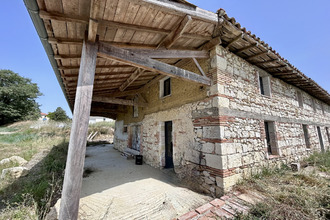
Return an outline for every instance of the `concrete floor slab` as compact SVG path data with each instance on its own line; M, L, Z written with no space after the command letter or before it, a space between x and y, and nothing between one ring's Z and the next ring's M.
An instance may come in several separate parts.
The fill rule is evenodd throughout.
M212 198L204 195L199 194L181 186L174 173L167 171L153 168L145 164L141 165L135 165L134 160L127 160L121 156L119 152L114 149L112 145L87 147L85 167L94 171L87 177L83 179L80 203L79 219L151 219L155 220L160 219L172 219L180 216L212 200Z

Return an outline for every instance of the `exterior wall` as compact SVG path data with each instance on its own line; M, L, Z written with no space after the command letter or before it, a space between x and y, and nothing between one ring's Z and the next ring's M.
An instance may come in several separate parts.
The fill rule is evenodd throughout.
M220 149L219 153L223 166L221 175L217 176L215 184L224 189L230 188L238 179L257 171L262 167L269 166L298 161L309 154L314 150L321 151L320 144L316 126L320 126L325 149L329 149L329 142L325 128L330 126L330 117L329 106L315 99L303 91L276 78L271 77L268 73L248 63L242 59L219 46L217 50L218 74L218 96L223 98L219 103L220 123ZM269 154L266 146L264 121L271 121L275 122L276 146L279 154L273 155ZM259 75L270 76L270 86L271 96L260 95L259 81ZM307 149L306 147L302 125L307 125L311 145L311 149ZM297 91L301 91L303 98L303 108L299 107ZM316 110L313 109L312 99L314 99ZM212 175L216 175L216 173L208 172ZM217 168L214 165L210 168Z
M237 182L241 178L268 166L278 166L284 163L296 162L315 150L320 151L320 144L316 126L320 126L325 149L329 149L329 140L325 128L330 126L330 107L302 91L303 107L299 107L297 93L299 89L271 76L266 72L254 66L219 46L210 52L212 58L201 61L203 69L212 80L212 85L207 87L177 79L172 79L172 95L160 99L159 92L159 84L151 87L143 96L150 105L145 108L139 108L139 117L133 118L133 108L127 108L127 113L119 115L116 122L115 147L121 150L130 145L130 126L141 125L141 152L144 156L144 161L155 167L163 167L165 162L164 129L164 121L173 121L173 151L175 171L180 176L200 190L218 196L222 194ZM275 133L274 140L276 144L277 155L270 155L267 150L265 129L264 124L265 120L274 122ZM269 76L270 96L260 95L259 76ZM306 147L302 125L306 125L309 133L310 149ZM188 64L182 68L197 72L199 71L192 65ZM128 134L122 133L124 126L128 126Z

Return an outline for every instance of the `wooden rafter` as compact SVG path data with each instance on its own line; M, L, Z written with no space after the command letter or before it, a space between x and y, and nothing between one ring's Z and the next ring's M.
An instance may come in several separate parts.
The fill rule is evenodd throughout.
M243 33L240 33L237 37L232 40L226 47L227 48L228 48L236 42L243 38L244 37Z
M208 51L210 50L216 46L221 44L222 42L220 37L214 37L213 39L207 42L198 49Z
M128 68L133 66L127 65L97 65L96 68L103 68L107 69L114 68ZM59 66L58 69L61 70L79 70L79 66Z
M159 61L148 58L131 52L124 49L100 43L98 55L102 57L108 58L122 62L140 68L153 72L156 72L165 75L190 81L196 82L201 84L210 85L211 82L209 78L205 77L189 71L181 69L177 67L166 64Z
M166 48L171 48L176 41L176 40L180 38L184 32L186 28L192 21L192 20L191 16L187 15L184 18L175 30L169 34L167 39L166 39L164 44Z
M273 59L271 60L266 61L254 62L255 65L260 65L267 64L280 61L279 59Z
M247 57L247 60L250 60L261 56L267 54L269 54L269 51L263 51L265 52L261 52L251 56Z
M139 68L136 70L135 70L133 74L119 87L119 91L123 91L135 81L139 76L143 74L144 71Z
M90 15L88 29L88 40L92 42L95 42L97 34L97 32L99 24L98 19L99 19L99 15L101 11L102 8L104 8L105 2L106 1L103 1L91 0Z
M254 43L250 45L240 49L234 53L238 54L241 53L242 53L248 50L258 46L258 43Z
M158 34L164 35L168 35L172 32L169 30L162 29L145 26L125 23L121 22L111 21L99 19L93 19L91 20L97 21L98 25L104 27L109 27L120 28L137 31L141 31ZM70 15L66 14L51 12L51 13L40 9L39 13L40 17L45 20L54 20L70 22L80 23L89 25L90 19L86 17ZM180 35L186 38L197 39L210 40L210 36L206 36L194 34L190 34L189 33L185 34Z

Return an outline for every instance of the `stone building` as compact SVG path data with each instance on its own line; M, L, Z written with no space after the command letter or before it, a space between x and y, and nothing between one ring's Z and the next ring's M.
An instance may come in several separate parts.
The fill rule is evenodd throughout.
M171 168L183 178L190 179L208 193L221 194L241 178L265 166L272 166L299 160L313 151L329 150L330 104L330 94L284 59L266 43L249 32L221 9L215 13L204 10L184 0L81 0L77 1L23 0L26 6L64 94L73 113L73 119L63 188L60 219L77 219L79 196L84 162L89 116L100 116L116 119L115 146L118 150L134 149L144 156L144 161L154 167Z
M223 34L222 45L217 45L210 53L210 58L201 62L201 67L212 80L212 86L202 86L183 81L179 79L167 77L163 78L139 95L149 106L126 108L127 112L118 114L116 119L115 140L115 148L123 152L127 147L139 151L144 157L144 161L151 166L162 168L174 168L175 172L184 178L188 176L198 183L205 192L218 195L229 189L240 179L265 167L272 167L299 161L314 151L322 151L329 150L330 144L330 117L329 94L281 57L267 45L253 35L240 28L241 33L236 34L236 37L231 37L229 32ZM245 38L251 38L255 40L252 46L261 42L260 51L247 55L242 53L252 48L250 45L237 49L239 44ZM192 62L186 62L181 68L195 72L200 71ZM229 24L238 26L236 22L224 15ZM312 84L318 90L309 90ZM224 39L228 39L225 44Z

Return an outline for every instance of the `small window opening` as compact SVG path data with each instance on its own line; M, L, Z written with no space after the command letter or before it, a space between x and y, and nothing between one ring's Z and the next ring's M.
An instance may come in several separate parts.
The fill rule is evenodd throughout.
M301 92L299 91L297 91L297 98L299 105L299 107L303 108L303 97Z
M319 138L320 148L321 146L321 151L324 152L324 145L322 136L320 127L318 126L317 125L317 130Z
M160 97L165 97L171 95L171 79L172 78L168 77L166 78L165 78L161 80L160 81Z
M329 145L330 145L330 136L329 129L330 128L326 127L326 131L328 139ZM329 149L329 148L328 147L328 149ZM329 146L329 147L330 147L330 146Z
M303 129L305 141L306 147L307 148L309 149L310 147L310 141L309 136L308 129L307 125L303 125Z
M279 151L277 147L276 137L275 128L275 123L271 121L265 121L264 123L266 138L267 150L269 154L274 155L279 155Z
M322 103L321 102L321 106L322 114L324 114L324 107Z
M267 96L271 96L270 79L270 77L269 76L265 76L259 75L259 82L260 94Z
M316 108L315 101L313 98L311 98L312 102L312 107L315 112L316 112Z
M171 78L167 78L169 79L164 80L164 93L163 95L164 97L170 95L171 93Z
M123 128L123 133L127 133L128 132L128 128L129 127L125 126Z

